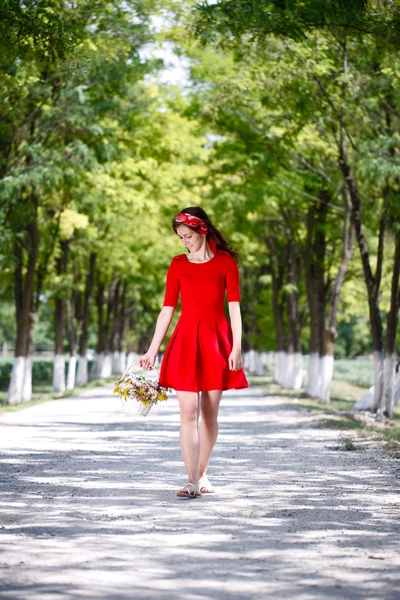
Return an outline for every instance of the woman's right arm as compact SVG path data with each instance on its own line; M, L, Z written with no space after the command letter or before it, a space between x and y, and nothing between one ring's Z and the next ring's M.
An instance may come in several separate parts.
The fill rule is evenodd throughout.
M175 307L171 306L163 306L157 319L155 331L151 343L147 352L138 359L139 366L146 369L150 369L154 365L160 347L167 332L175 310Z

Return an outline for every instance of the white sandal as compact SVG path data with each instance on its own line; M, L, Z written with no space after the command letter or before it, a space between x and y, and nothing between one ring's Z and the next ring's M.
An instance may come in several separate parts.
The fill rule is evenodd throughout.
M191 498L189 499L201 497L201 493L198 490L195 485L189 482L175 494L179 497Z
M211 493L215 493L215 490L211 484L209 480L207 475L203 475L200 479L199 481L199 485L200 491L202 494Z

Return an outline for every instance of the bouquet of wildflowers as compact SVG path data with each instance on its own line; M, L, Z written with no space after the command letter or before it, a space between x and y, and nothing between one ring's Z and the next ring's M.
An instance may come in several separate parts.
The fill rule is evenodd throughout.
M137 413L141 415L146 416L153 405L157 404L157 402L166 401L169 389L158 385L158 380L152 380L144 375L131 372L133 365L125 371L125 372L116 382L114 392L118 394L121 400L126 402L131 401L135 401L137 408Z

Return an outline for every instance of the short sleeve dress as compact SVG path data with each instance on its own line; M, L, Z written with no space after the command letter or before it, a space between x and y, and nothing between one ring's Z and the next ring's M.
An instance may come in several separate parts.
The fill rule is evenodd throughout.
M240 301L239 274L237 264L231 255L225 251L217 250L213 258L204 263L194 263L189 261L184 253L173 258L167 273L164 306L177 307L179 295L181 299L181 315L168 343L162 361L159 381L160 385L182 391L192 391L223 390L248 388L248 383L243 369L235 371L229 369L228 359L231 352L233 340L231 327L225 315L224 304L226 289L228 302Z

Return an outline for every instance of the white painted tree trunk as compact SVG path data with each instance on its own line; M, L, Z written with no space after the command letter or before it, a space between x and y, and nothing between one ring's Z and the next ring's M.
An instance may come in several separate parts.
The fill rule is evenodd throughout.
M294 387L293 389L297 390L301 390L303 386L303 376L304 372L303 367L303 357L301 352L297 352L296 354L295 352L295 368L294 383Z
M79 358L76 379L76 387L80 387L84 385L88 382L88 362L87 357L80 356Z
M279 369L280 373L280 385L284 387L286 387L286 383L288 371L288 363L289 357L288 353L285 351L281 353L280 361L280 365Z
M126 358L126 368L131 365L134 364L135 360L135 357L136 353L132 352L128 352Z
M112 354L112 374L118 374L119 362L119 354L121 354L117 351L114 351Z
M280 369L280 378L282 386L288 389L301 389L302 381L302 358L301 353L290 352L286 353L282 353Z
M320 381L320 358L318 353L311 353L309 356L308 372L307 377L307 383L305 387L305 393L309 396L313 398L319 397Z
M277 383L279 383L279 361L278 352L275 352L274 354L273 373L273 380Z
M329 403L330 401L331 388L333 376L334 356L330 355L324 355L320 360L320 386L318 398L323 403Z
M394 405L395 383L395 378L396 356L395 354L391 355L387 355L385 361L383 381L383 390L381 406L385 409L387 414L391 419Z
M24 373L24 377L22 393L22 402L29 402L32 398L32 364L33 360L31 355L25 358Z
M263 376L264 374L264 369L262 359L260 352L257 351L255 357L255 363L256 375L259 376Z
M95 353L95 354L90 374L90 379L95 379L100 378L101 371L104 357L104 353Z
M101 368L100 375L99 373L100 378L106 378L111 377L112 373L112 355L109 353L105 354L104 354L102 363Z
M362 397L353 404L352 410L366 410L373 407L374 403L374 386L372 386ZM396 377L394 384L394 407L400 400L400 377Z
M255 352L252 348L249 352L249 366L248 368L250 373L252 374L256 373L255 353Z
M64 392L66 388L65 373L65 358L63 354L59 354L54 356L53 369L53 390L56 392Z
M261 352L260 355L260 362L262 367L263 375L265 375L267 371L268 373L269 360L268 353L266 352Z
M283 386L289 389L300 390L302 386L303 373L302 366L302 357L301 353L294 352L286 353L286 363L284 373L284 382Z
M139 357L139 356L140 355L135 352L130 352L127 354L126 361L126 368L134 364L136 364Z
M67 386L67 390L73 390L75 387L76 371L76 367L77 359L76 355L71 355L69 361L68 368L67 383L66 388Z
M122 374L125 369L126 358L126 354L123 352L116 351L113 353L112 360L112 374Z
M383 390L383 365L382 356L380 352L375 352L373 357L374 361L374 406L377 407L381 406L381 401Z
M12 370L8 392L8 398L7 400L8 404L14 404L22 402L22 392L24 383L25 367L25 357L19 356L14 358Z
M394 407L400 400L400 377L398 377L395 381L394 400Z
M282 385L283 385L283 381L284 371L286 360L286 353L283 351L279 351L275 353L274 379L277 384Z
M119 362L119 368L118 373L121 374L124 372L127 367L127 357L126 352L122 351L121 353L120 351ZM157 358L156 361L157 363Z
M291 372L293 368L293 353L283 352L281 357L280 374L280 385L285 388L289 388L291 384L291 380L292 374Z

